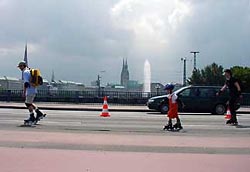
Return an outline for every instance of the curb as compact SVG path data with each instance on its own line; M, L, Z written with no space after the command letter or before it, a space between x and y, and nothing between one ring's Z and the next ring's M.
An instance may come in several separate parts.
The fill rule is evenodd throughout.
M39 109L44 110L56 110L73 111L102 111L102 108L87 108L71 107L51 107L39 106ZM157 112L156 110L144 109L120 109L110 108L109 111L112 112ZM9 105L0 105L0 109L26 109L26 107L25 106ZM237 111L238 114L250 114L250 111Z
M57 110L74 111L100 111L101 113L102 109L103 108L83 108L71 107L73 108L67 107L49 107L39 106L39 109L44 110ZM112 112L155 112L154 110L144 109L146 110L142 109L114 109L110 108L109 111ZM0 106L0 109L26 109L26 107L22 106L15 106L7 105L5 106Z

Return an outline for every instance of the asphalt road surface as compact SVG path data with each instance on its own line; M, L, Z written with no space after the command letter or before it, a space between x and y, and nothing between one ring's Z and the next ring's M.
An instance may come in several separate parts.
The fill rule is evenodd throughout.
M110 118L100 118L100 112L70 111L45 111L48 115L35 127L23 127L23 120L27 118L27 110L9 109L0 109L0 171L6 172L23 171L56 171L60 172L73 171L129 171L173 171L225 171L230 172L236 171L249 172L250 166L250 114L242 114L238 116L240 126L226 126L224 116L220 116L205 114L182 114L180 115L184 129L179 132L173 132L163 131L162 128L167 122L166 116L156 113L134 112L112 112Z

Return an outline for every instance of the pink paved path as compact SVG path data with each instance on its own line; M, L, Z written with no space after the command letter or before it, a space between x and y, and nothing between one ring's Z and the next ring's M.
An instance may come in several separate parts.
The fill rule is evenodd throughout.
M97 133L93 134L85 133L63 133L49 132L15 131L6 131L2 130L4 131L0 131L0 142L18 142L41 143L59 143L72 144L99 145L120 145L143 146L158 146L181 147L200 147L223 148L250 148L250 137L237 137L237 139L228 137L202 137L180 136L161 136L143 135L109 134L101 134Z
M5 143L6 145L0 148L0 172L166 172L170 171L195 172L250 172L250 155L236 154L208 154L178 153L157 153L149 152L145 153L129 152L117 152L77 150L57 149L46 148L42 149L26 148L16 148L19 146L12 148L8 147L9 142L14 143L25 142L34 144L39 143L46 143L51 144L55 143L75 145L121 145L144 146L151 146L156 147L160 146L179 147L194 147L243 148L250 149L250 138L238 138L238 140L229 138L190 137L176 136L153 136L145 135L107 134L95 133L91 134L87 133L67 133L45 132L23 131L6 131L2 130L0 133L0 143Z
M56 150L48 149L49 150L36 149L1 148L0 149L0 171L3 172L165 172L172 171L208 172L249 172L250 168L250 156L246 155L212 155L198 154L200 155L192 154L165 154L153 153L109 152L83 151Z

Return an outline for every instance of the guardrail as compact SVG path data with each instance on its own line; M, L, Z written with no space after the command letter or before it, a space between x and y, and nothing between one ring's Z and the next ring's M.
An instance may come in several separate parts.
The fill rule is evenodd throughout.
M131 105L135 104L137 105L142 104L146 104L147 100L151 97L164 94L164 92L153 92L149 93L141 92L130 92L108 91L66 91L62 90L54 92L53 92L46 90L38 90L38 93L35 101L40 102L58 102L79 103L103 103L103 98L104 96L108 96L109 100L108 98L109 103L120 104L124 104ZM22 94L22 90L0 90L0 101L8 101L6 102L14 101L19 102L23 101Z
M38 93L35 101L40 102L54 102L77 103L103 103L103 99L104 95L109 97L108 102L114 104L139 105L141 105L146 104L147 100L152 97L166 94L163 92L150 92L152 93L139 92L105 91L62 91L64 90L60 91L53 92L46 90L38 90ZM4 101L11 102L9 101L21 102L23 101L22 94L22 90L0 90L0 101ZM243 93L243 98L241 101L241 105L246 106L250 106L250 93Z

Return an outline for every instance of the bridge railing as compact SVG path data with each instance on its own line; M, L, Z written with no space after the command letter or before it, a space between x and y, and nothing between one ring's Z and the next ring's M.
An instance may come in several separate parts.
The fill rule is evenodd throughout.
M163 92L153 92L149 93L141 92L107 91L70 91L62 90L54 92L46 90L38 90L38 93L35 101L40 102L49 102L82 103L101 103L103 102L103 98L104 96L108 96L109 100L108 98L109 103L117 104L136 105L141 105L146 104L147 100L152 97L166 94ZM0 101L4 101L11 102L9 101L21 102L25 100L22 96L22 90L0 90ZM244 106L250 106L250 93L243 93L243 98L241 101L241 105Z

